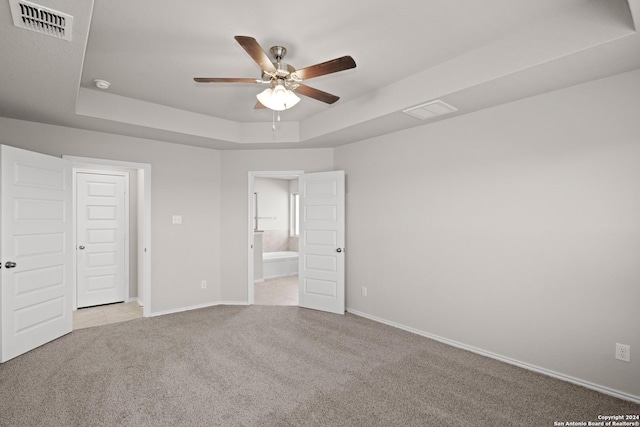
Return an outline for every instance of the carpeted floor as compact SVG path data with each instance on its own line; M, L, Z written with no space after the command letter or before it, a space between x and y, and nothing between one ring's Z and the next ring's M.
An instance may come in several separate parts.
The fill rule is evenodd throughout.
M553 426L555 421L597 421L598 415L640 414L640 406L455 348L349 314L341 316L293 307L261 306L239 307L223 306L79 330L0 366L0 425L5 426Z

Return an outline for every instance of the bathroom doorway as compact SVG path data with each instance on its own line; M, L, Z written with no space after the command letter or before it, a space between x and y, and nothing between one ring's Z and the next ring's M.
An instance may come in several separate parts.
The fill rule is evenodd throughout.
M298 180L303 171L249 171L249 217L248 232L249 236L248 277L248 304L267 305L298 305L299 288L298 277L299 260L298 255L298 211L299 205Z

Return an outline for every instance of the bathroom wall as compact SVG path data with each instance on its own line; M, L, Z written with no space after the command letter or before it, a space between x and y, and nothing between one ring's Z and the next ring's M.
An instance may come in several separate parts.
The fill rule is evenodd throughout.
M258 221L257 226L258 230L263 230L262 248L263 252L287 251L289 247L290 226L289 209L289 181L284 179L270 178L256 178L254 181L254 192L257 193Z
M274 178L256 178L254 181L254 190L258 195L258 230L264 230L263 237L262 248L263 252L286 251L298 251L298 237L291 236L291 193L298 192L298 179L293 179L289 180Z

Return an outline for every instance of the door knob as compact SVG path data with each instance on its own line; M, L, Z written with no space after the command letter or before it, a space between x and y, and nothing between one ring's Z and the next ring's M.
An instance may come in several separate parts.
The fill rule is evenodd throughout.
M337 252L339 253L342 252L342 248L337 248L336 251Z
M5 263L5 267L8 268L12 268L16 267L16 263L14 262L9 261Z
M82 245L80 246L79 247L80 250L84 250L85 248L86 247Z

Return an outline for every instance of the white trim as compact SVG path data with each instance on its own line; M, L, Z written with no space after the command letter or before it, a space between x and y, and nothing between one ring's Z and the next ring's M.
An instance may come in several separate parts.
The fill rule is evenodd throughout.
M248 271L247 280L247 287L248 291L246 304L250 305L254 304L254 285L256 282L254 279L254 255L253 257L254 234L253 217L254 211L253 207L254 201L254 179L257 177L267 178L277 176L296 176L299 178L300 175L304 174L304 170L297 170L295 171L249 171L248 174L248 193L247 193L248 205L247 250Z
M74 228L73 233L74 245L77 245L77 174L81 173L102 175L121 176L125 178L124 215L125 238L124 247L124 259L125 263L124 268L124 301L130 300L130 256L129 258L130 228L129 197L130 193L130 176L129 172L81 168L72 168L73 214L73 224ZM77 248L75 248L73 265L74 271L73 284L74 282L73 307L77 309L77 293L78 289L77 276Z
M216 304L218 305L222 305L239 306L249 306L249 304L245 301L220 301Z
M142 253L142 270L143 294L142 298L143 302L143 316L148 318L151 314L151 226L151 165L146 163L141 163L93 158L64 155L61 157L74 163L97 165L103 165L122 168L135 169L139 170L138 179L143 181L144 190L143 194L138 193L138 199L142 198L143 213L142 224L137 225L142 228L143 237L139 242L139 253Z
M154 317L171 314L194 310L216 306L224 305L245 306L250 305L245 301L218 301L220 302L215 302L197 305L174 309L157 312L152 313L150 317Z
M296 227L299 231L299 196L300 198L299 192L292 193L289 189L289 209L290 221L289 227L290 225L289 236L291 237L295 237L299 238L299 233L300 232L296 233ZM296 207L295 199L298 198L298 206Z
M605 394L636 403L640 403L640 397L606 387L573 377L513 359L472 346L468 345L432 334L410 327L349 308L347 308L347 312L380 323L401 329L430 339L484 356L512 365L516 366L538 373L571 383Z

